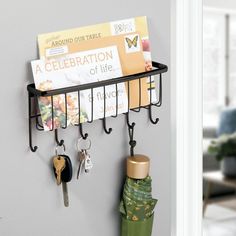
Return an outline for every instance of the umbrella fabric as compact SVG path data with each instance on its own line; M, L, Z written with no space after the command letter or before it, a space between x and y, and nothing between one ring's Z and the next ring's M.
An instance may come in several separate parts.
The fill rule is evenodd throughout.
M149 176L144 179L140 180L133 179L128 177L127 176L124 188L123 195L120 205L120 211L124 217L128 220L137 221L142 221L148 219L151 215L152 217L153 213L157 200L152 198L152 189L151 185L152 181L150 176Z

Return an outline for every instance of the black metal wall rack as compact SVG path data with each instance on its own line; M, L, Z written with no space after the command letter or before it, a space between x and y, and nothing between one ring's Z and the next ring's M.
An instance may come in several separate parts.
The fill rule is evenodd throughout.
M118 91L117 85L121 83L127 82L128 111L125 113L127 124L129 129L133 129L135 125L135 122L130 123L129 115L129 111L139 112L143 108L148 109L148 112L151 123L157 124L160 118L153 118L152 107L160 107L162 104L162 74L167 72L168 68L166 65L152 61L153 69L149 71L144 72L107 80L96 82L75 86L69 87L46 91L41 91L36 89L34 84L29 84L27 87L28 92L28 96L29 134L29 146L32 152L36 152L38 146L33 146L32 141L32 121L35 120L35 125L37 130L43 131L43 127L39 119L40 115L37 102L39 97L51 97L51 102L53 105L53 96L55 95L64 94L65 104L67 104L67 93L74 92L78 92L78 98L80 98L80 91L87 90L87 89L91 90L92 97L91 98L91 120L87 121L89 123L93 122L93 88L103 87L104 95L106 90L106 86L111 85L116 85L116 95ZM139 106L136 108L130 109L130 81L134 80L139 80ZM149 77L149 82L150 86L149 90L150 94L149 97L151 102L146 106L141 106L141 79ZM156 82L156 86L158 86L159 91L158 96L158 100L155 102L152 101L152 97L151 93L152 89L152 76L159 75ZM52 126L51 131L55 131L55 142L60 146L64 144L64 140L59 141L58 134L58 130L54 128L54 121L53 116L54 112L52 107L51 113L52 115ZM112 132L112 128L107 128L106 119L106 109L104 109L104 117L102 118L103 126L105 133L109 134ZM82 122L80 124L80 112L79 113L78 124L80 136L84 139L88 138L88 134L83 132ZM116 113L113 117L117 117L118 113L118 96L116 96ZM65 112L66 120L67 121L67 105L65 105ZM104 96L104 107L106 107L106 96ZM78 99L78 109L80 110L80 99ZM66 121L63 128L67 128L67 123Z

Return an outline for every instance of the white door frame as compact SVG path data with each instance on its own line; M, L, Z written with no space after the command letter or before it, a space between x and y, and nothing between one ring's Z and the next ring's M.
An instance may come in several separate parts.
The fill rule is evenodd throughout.
M176 236L198 236L202 235L202 0L171 0L171 64L170 68L171 74L171 126L172 163L172 189L172 215L172 224L171 235Z

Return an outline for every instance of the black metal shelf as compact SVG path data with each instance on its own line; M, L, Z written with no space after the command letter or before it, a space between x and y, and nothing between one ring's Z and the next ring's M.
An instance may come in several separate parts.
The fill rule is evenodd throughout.
M154 124L158 124L159 118L153 119L152 114L152 106L160 107L162 103L162 73L167 72L168 68L166 65L152 61L153 69L150 71L134 74L117 78L113 78L106 80L75 86L46 91L41 91L36 89L34 84L30 84L27 86L28 94L29 125L29 145L32 152L36 151L38 147L32 145L32 121L34 118L37 131L38 130L42 132L43 128L39 121L40 114L39 114L37 101L38 97L51 97L51 103L53 104L53 95L65 94L65 104L67 103L66 98L67 93L74 92L78 92L78 97L80 98L80 92L84 90L90 89L92 94L94 88L103 87L104 95L106 86L111 85L116 85L116 93L117 91L117 85L121 83L127 82L128 109L126 113L125 112L128 127L133 129L135 124L133 121L132 125L129 120L129 111L139 112L143 108L148 109L150 121ZM130 93L129 82L135 80L139 80L139 107L130 109ZM150 82L149 94L150 100L148 106L141 106L141 79L149 76ZM159 87L159 97L158 101L154 103L152 100L151 91L152 76L159 75ZM58 130L54 128L53 109L52 105L52 127L51 131L55 131L55 140L58 145L63 145L64 141L63 140L59 141L58 136ZM106 123L106 112L104 108L104 117L102 118L104 131L108 134L110 134L113 128L107 128ZM80 123L80 113L79 111L79 116L78 123L80 135L85 139L88 137L88 134L83 134L82 123ZM91 112L92 116L90 121L86 121L89 123L93 123L93 95L92 95L91 108ZM117 117L118 113L118 96L116 96L116 115L111 117ZM104 107L106 107L106 96L104 96ZM78 108L80 111L80 100L78 98ZM66 118L65 120L67 121L67 105L66 105L66 113L65 111ZM67 122L64 122L66 123L63 129L67 128ZM34 110L33 115L32 110Z

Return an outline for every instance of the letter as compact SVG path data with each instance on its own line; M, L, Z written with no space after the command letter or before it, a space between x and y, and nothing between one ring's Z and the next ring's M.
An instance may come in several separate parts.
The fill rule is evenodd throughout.
M108 65L107 67L108 71L112 71L112 65Z
M70 63L71 67L75 67L76 66L75 59L73 58L68 59L70 60Z
M52 70L50 62L47 62L45 65L45 69L47 72L51 72Z
M70 68L70 64L68 60L69 59L65 59L64 62L64 67L66 68Z
M99 60L100 61L104 61L105 59L105 54L102 52L101 52L97 54L97 56Z
M97 74L97 71L98 69L96 65L95 67L90 69L90 74L93 75Z
M106 52L106 60L113 59L112 50L109 51L111 52Z
M81 65L81 57L77 57L75 58L78 66Z
M83 64L82 62L83 66L85 63L88 64L89 64L89 62L87 56L84 56L83 59Z
M42 73L42 71L39 65L37 65L36 68L36 75L38 72ZM46 64L45 65L46 67Z
M59 70L58 63L57 61L53 61L52 64L54 70ZM62 68L61 67L61 69L62 69Z

